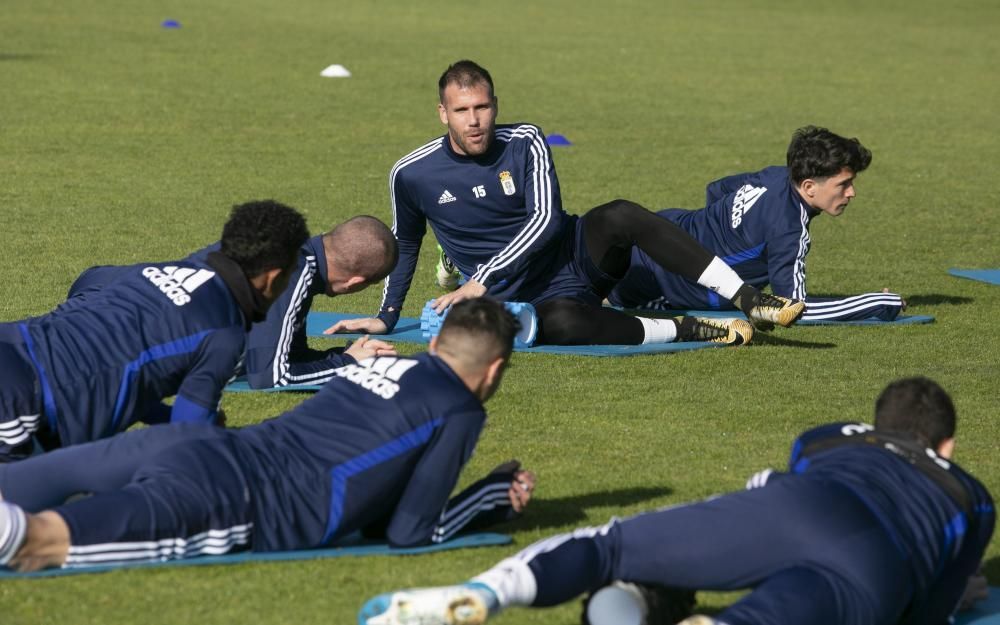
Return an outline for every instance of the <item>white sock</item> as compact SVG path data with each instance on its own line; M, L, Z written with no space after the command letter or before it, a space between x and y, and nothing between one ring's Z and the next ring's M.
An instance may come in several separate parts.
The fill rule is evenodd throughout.
M0 502L0 566L6 566L21 548L26 538L27 518L23 510L14 504Z
M710 264L699 277L697 281L699 284L715 292L727 300L731 300L735 297L737 292L744 282L733 269L718 257L714 257Z
M537 583L531 570L527 563L513 557L502 561L489 570L474 578L471 581L486 585L493 591L497 598L500 610L512 605L523 606L528 606L532 604L537 594Z
M644 338L642 344L659 343L666 343L673 342L677 337L677 323L672 319L659 319L655 318L635 317L642 323L644 330Z

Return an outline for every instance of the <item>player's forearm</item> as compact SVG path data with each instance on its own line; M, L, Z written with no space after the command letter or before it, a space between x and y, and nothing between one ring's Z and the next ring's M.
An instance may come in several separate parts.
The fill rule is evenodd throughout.
M386 325L387 331L391 331L397 323L415 271L421 242L417 241L398 240L399 258L396 266L386 279L383 290L383 298L378 316Z

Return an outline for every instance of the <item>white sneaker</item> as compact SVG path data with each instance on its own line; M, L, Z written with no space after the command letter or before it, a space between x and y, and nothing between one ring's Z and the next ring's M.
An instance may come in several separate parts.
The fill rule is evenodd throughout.
M481 625L486 622L489 612L486 602L481 592L469 586L451 586L445 587L406 590L383 594L375 597L366 602L359 612L358 621L359 625Z
M449 291L454 291L460 284L461 274L455 264L447 255L441 246L438 244L439 257L436 267L435 280L438 286Z

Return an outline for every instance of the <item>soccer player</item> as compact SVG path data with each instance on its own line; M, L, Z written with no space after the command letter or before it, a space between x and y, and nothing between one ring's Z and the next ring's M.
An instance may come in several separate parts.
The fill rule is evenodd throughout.
M635 625L671 622L651 609L645 598L660 596L655 589L710 590L754 590L713 618L696 616L682 622L689 625L827 625L907 625L947 623L980 561L994 529L994 504L984 486L949 460L954 446L955 414L951 399L937 384L925 378L909 378L889 384L876 402L874 427L859 423L828 424L805 432L793 445L787 472L764 471L751 479L750 490L639 515L592 529L583 529L538 542L461 586L391 593L369 601L361 612L368 625L472 625L509 606L552 606L594 590L586 611L590 625ZM452 609L453 621L443 618L446 609Z
M660 265L710 288L748 314L752 320L791 325L801 313L802 303L759 293L681 229L630 201L616 200L593 209L581 218L564 213L551 153L539 128L530 124L496 125L497 101L489 72L471 61L456 62L439 78L439 115L449 132L403 157L390 171L390 187L395 233L400 249L400 261L386 280L382 306L377 318L342 321L327 331L361 331L379 334L391 330L397 321L413 275L421 242L429 222L446 254L468 280L461 287L436 299L435 308L439 313L458 301L487 294L503 300L529 302L536 306L540 326L538 342L553 344L636 344L682 340L712 340L729 343L744 343L753 331L749 324L730 320L666 319L639 318L600 305L616 281L625 274L633 246L643 249Z
M355 216L328 232L308 239L300 249L295 269L289 279L289 287L269 309L265 319L253 325L249 334L244 365L248 382L252 388L261 389L297 384L322 384L331 378L335 369L374 355L392 355L396 352L390 344L368 338L357 341L347 348L316 350L309 347L306 332L306 320L315 296L325 294L331 297L357 292L385 278L396 264L398 253L395 239L389 228L379 220L370 216ZM69 297L109 284L126 267L100 266L87 269L71 287ZM219 249L219 242L195 253L192 257L200 259Z
M856 139L845 138L823 128L809 126L796 130L787 151L787 165L726 177L706 186L706 207L698 210L666 209L657 214L677 224L730 266L749 284L760 289L770 284L774 294L806 302L802 320L853 320L873 318L891 321L905 305L901 296L884 291L839 298L813 298L806 295L805 259L810 247L809 226L813 218L823 214L841 216L855 194L855 178L870 165L871 153ZM725 309L733 307L714 292L682 276L663 270L652 257L634 248L630 269L608 296L611 304L632 309Z
M530 501L535 476L512 465L502 467L448 501L461 469L471 455L486 418L483 404L498 389L512 346L517 324L498 302L483 298L454 306L428 352L409 357L378 357L342 367L320 392L283 415L257 425L231 430L203 425L157 426L125 433L121 437L40 456L7 468L29 477L33 463L60 462L68 470L105 472L103 483L95 495L36 513L27 513L17 504L19 493L7 491L0 505L0 564L23 571L52 567L177 559L241 549L284 551L325 546L357 531L383 532L390 545L404 547L443 542L464 528L509 517ZM104 458L119 466L118 475L97 466ZM64 488L39 481L38 488Z
M236 205L223 229L220 250L203 258L132 266L104 289L89 291L68 300L46 315L0 325L0 368L5 372L0 385L0 463L30 456L36 443L44 449L73 445L113 435L136 422L214 422L222 389L232 376L243 353L250 323L264 318L269 305L283 293L295 265L298 248L309 238L304 218L292 208L270 200ZM162 399L176 395L173 406L163 405Z

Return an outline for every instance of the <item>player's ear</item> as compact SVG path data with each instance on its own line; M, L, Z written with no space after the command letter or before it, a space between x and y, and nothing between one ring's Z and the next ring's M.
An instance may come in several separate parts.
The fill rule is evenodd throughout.
M439 117L442 124L446 125L448 124L447 113L446 109L443 103L439 102L438 107Z
M330 295L357 293L370 285L363 276L352 276L334 285L330 284Z
M939 443L936 450L937 455L946 459L950 459L953 455L955 444L955 439L953 438L946 438Z
M436 335L430 339L429 345L428 352L432 354L436 354L437 350L438 336Z
M497 356L488 366L485 375L485 381L488 386L495 389L499 384L503 374L507 359L502 356Z
M810 178L806 178L800 185L800 188L804 196L811 198L815 195L817 185L816 181Z
M287 286L290 272L281 268L272 268L261 273L250 279L251 285L258 290L265 299L272 301L278 298Z

